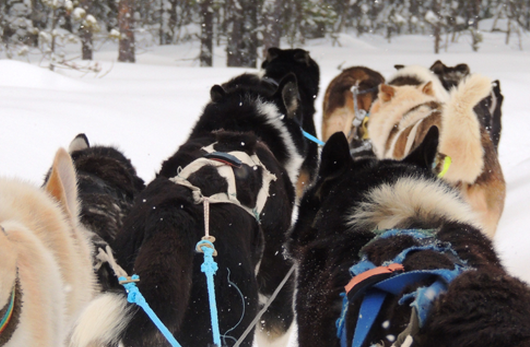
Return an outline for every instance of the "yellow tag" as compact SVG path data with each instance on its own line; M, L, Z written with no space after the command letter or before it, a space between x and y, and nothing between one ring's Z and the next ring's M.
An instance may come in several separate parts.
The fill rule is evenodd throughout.
M442 169L438 174L438 177L441 178L446 174L452 162L452 161L451 157L446 155L443 160L443 164Z

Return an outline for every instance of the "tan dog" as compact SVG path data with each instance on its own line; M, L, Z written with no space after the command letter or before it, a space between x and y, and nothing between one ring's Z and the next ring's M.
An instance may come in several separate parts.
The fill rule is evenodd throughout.
M364 135L363 129L360 125L365 115L369 111L373 101L376 99L378 90L377 88L379 84L384 83L384 77L377 72L365 67L352 67L344 70L330 82L324 97L323 107L322 138L324 142L335 132L341 131L346 135L351 147L353 141L362 139ZM355 111L354 92L356 93L357 112ZM355 123L356 116L359 120Z
M74 319L92 298L95 292L95 276L92 268L90 244L88 240L88 231L80 226L78 218L78 208L76 178L71 158L65 150L60 149L56 155L48 181L43 190L16 179L0 178L0 308L0 321L5 317L5 324L0 329L0 345L10 347L58 347L64 345L66 337Z
M503 210L506 191L505 182L495 149L487 132L480 124L473 108L476 104L491 92L492 85L490 80L482 76L474 74L460 83L456 89L452 90L446 103L441 103L436 95L432 82L417 86L407 85L399 86L381 85L377 101L373 104L368 129L374 150L378 158L402 159L420 144L431 126L437 126L441 131L438 149L439 153L450 157L452 162L442 179L460 189L463 196L478 214L485 232L489 237L493 237Z

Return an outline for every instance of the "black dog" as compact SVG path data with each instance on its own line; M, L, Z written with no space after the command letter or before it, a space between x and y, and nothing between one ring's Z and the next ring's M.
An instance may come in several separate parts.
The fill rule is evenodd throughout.
M131 208L135 197L145 188L144 182L137 174L135 169L130 160L117 149L110 146L90 146L88 139L85 134L78 134L70 144L69 151L76 169L78 181L78 194L81 205L80 219L84 226L94 232L93 241L96 251L100 248L104 248L113 242L119 229L121 228L123 220ZM99 284L103 290L108 290L115 281L114 275L107 266L95 259Z
M502 116L502 105L504 97L501 92L499 79L493 82L493 89L491 95L481 101L474 109L481 123L488 131L496 151L498 152L498 146L500 139L502 128L501 118ZM437 75L445 89L449 91L454 87L459 84L461 80L470 74L470 67L466 64L459 64L453 67L448 67L439 60L438 60L429 68L433 73Z
M305 142L299 125L301 119L295 75L287 76L272 93L272 87L263 85L254 75L242 75L222 85L211 87L211 98L187 140L172 157L165 161L155 180L149 184L137 200L114 244L117 259L127 272L140 274L139 288L153 309L175 337L185 346L206 346L212 342L205 279L200 270L201 255L194 253L195 244L204 233L204 209L196 200L195 188L200 188L200 196L236 196L239 203L210 204L210 233L215 236L219 267L215 280L219 314L220 331L223 335L223 344L232 345L250 323L262 303L258 300L258 293L265 298L270 296L292 266L284 257L282 250L286 232L290 226L295 197L293 182L296 178L304 158ZM117 322L100 328L100 332L84 323L91 321L90 313L84 316L74 333L75 346L88 346L92 342L98 340L110 343L121 341L127 346L167 346L162 336L142 312L135 311L123 304L123 296L108 296L95 301L87 312L104 311L106 316L117 317ZM270 341L284 336L293 321L292 280L283 289L263 317L259 328ZM262 165L243 165L226 153L237 151L257 156ZM203 160L216 162L220 160L228 164L222 170L211 164L191 170ZM77 338L85 329L93 329L93 335L86 339ZM270 172L275 178L265 187L266 172ZM252 333L242 343L246 346L252 346ZM226 179L233 170L235 185ZM183 178L189 183L180 184Z
M320 76L318 64L311 58L309 52L302 49L288 49L284 50L277 48L269 48L266 57L261 66L264 72L264 80L276 81L276 83L291 73L295 74L298 82L298 88L300 95L303 116L302 127L306 132L315 137L317 137L314 121L315 108L314 103L317 97L319 90L319 82ZM316 176L318 164L318 145L313 141L309 141L307 154L297 186L299 196Z
M453 190L436 177L432 171L437 148L438 128L432 128L421 145L402 161L361 159L354 162L350 155L347 140L341 132L333 135L324 146L318 180L304 196L300 206L299 218L289 238L288 252L295 259L298 269L296 307L300 346L526 346L530 346L530 291L527 285L506 273L493 249L491 242L478 229L468 207Z

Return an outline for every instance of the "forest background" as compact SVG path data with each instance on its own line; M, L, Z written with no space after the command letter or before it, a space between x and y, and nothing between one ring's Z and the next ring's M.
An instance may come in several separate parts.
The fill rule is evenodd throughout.
M340 45L339 34L345 33L361 36L365 34L380 35L390 42L398 36L410 34L429 35L433 40L433 49L436 54L463 36L468 36L471 50L478 51L485 37L478 28L479 20L490 19L491 27L482 30L505 32L505 43L516 42L522 51L522 36L530 32L530 0L273 0L0 0L0 58L23 60L38 59L52 70L59 66L90 70L99 70L98 64L79 66L72 62L77 59L92 61L94 51L109 41L118 41L118 62L136 62L136 54L155 45L176 45L200 40L200 54L194 58L199 66L213 66L214 46L226 48L226 66L234 66L256 68L269 47L279 47L281 42L292 47L303 46L306 40L326 37L335 45ZM77 55L67 54L63 47L77 42L81 48Z

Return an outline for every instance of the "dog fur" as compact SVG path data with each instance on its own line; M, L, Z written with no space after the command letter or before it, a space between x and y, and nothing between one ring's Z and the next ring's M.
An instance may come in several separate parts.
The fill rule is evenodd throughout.
M501 121L502 113L501 109L504 98L500 89L500 82L496 79L493 83L493 89L489 96L485 98L475 107L475 111L482 125L489 133L495 149L498 153L498 147L502 129L502 125ZM466 64L459 64L453 67L448 67L438 59L429 69L438 76L444 87L448 91L458 85L460 81L470 74L470 67Z
M489 79L475 74L464 80L457 88L453 89L447 102L443 104L438 101L432 82L418 86L404 85L399 87L386 85L381 85L378 100L373 104L368 129L375 153L380 160L384 158L401 159L420 144L431 126L435 125L441 130L439 152L450 157L453 161L443 179L452 185L459 188L464 197L481 217L482 224L487 235L493 237L503 210L506 191L504 178L495 150L487 132L480 124L472 108L489 93L492 87Z
M81 224L78 217L79 208L77 198L75 171L70 157L64 149L60 149L56 154L49 178L43 189L37 188L21 180L0 178L0 271L0 312L4 312L13 289L15 287L15 310L7 327L0 335L0 345L9 347L32 346L52 347L63 346L72 322L92 298L96 291L96 283L91 260L92 247L89 240L90 234Z
M274 93L270 93L270 86L264 86L258 76L244 74L222 85L211 87L211 100L192 130L188 139L173 156L164 162L157 176L138 197L113 245L118 261L128 273L138 273L141 279L138 286L154 311L183 345L206 346L211 342L211 336L204 331L210 325L204 276L199 269L202 256L194 253L195 243L204 235L202 206L195 204L190 189L169 181L195 159L204 155L203 147L216 143L216 150L223 151L236 149L257 153L261 161L276 178L270 185L269 196L260 217L260 224L248 213L234 204L211 204L210 209L210 231L217 239L219 269L215 277L221 333L230 335L223 344L232 344L232 338L238 338L254 317L262 303L271 295L292 265L284 258L282 250L286 232L291 224L291 213L295 200L294 185L304 157L304 141L299 124L301 115L295 76L291 75L282 80ZM72 346L108 346L121 340L127 346L162 346L167 344L142 312L123 304L123 295L108 294L95 301L75 330ZM264 341L281 345L287 342L287 332L293 320L292 293L292 279L284 288L264 315L257 329L257 335ZM207 196L226 189L226 180L213 169L204 168L189 178ZM237 189L237 198L251 208L255 203L255 194L260 185L256 176L262 171L249 170L241 173L242 186ZM106 320L94 325L94 315L121 317L111 322ZM229 285L229 278L239 287L244 297L245 310L243 315L241 299L236 289ZM249 335L242 345L251 346L253 338Z
M355 115L352 87L357 87L361 93L357 95L357 102L359 110L363 110L368 113L373 102L377 98L378 90L378 86L385 81L383 76L377 72L368 68L360 66L355 66L343 70L342 72L331 81L326 90L323 103L322 134L322 138L325 143L332 134L338 131L342 131L347 137L350 143L350 147L355 148L362 144L362 140L365 135L363 127L355 127L353 123ZM365 155L374 153L361 153Z
M419 65L395 65L396 71L392 77L387 80L386 84L394 86L403 86L408 85L417 86L431 82L432 86L433 95L439 102L447 102L449 98L449 94L440 80L437 75L427 68Z
M409 236L398 233L392 237L374 240L377 234L386 229L429 229L440 242L448 242L459 257L472 269L462 273L448 285L447 291L436 298L424 326L407 339L407 343L397 344L397 338L409 323L411 309L407 304L399 305L400 295L387 298L363 346L453 346L530 346L530 325L527 318L530 313L530 289L525 283L509 275L501 265L490 240L483 235L471 209L460 197L459 192L436 178L431 169L437 150L437 128L433 127L427 134L423 143L401 161L388 159L378 160L372 158L353 160L350 155L347 140L341 132L333 135L323 148L319 178L304 196L300 204L299 217L289 238L287 248L297 265L297 284L296 305L299 347L341 346L335 323L341 313L343 288L350 280L349 268L360 261L362 252L377 266L392 259L403 250L418 243ZM430 250L419 250L408 255L403 262L405 271L442 268L452 269L455 265L452 257ZM362 297L351 301L346 317L347 345L351 343ZM429 283L421 282L403 290L409 292Z
M317 137L316 128L314 122L314 115L316 111L314 106L314 102L317 97L319 90L320 73L318 64L311 58L309 52L302 49L281 49L273 47L268 49L266 57L261 66L263 79L266 80L279 82L289 74L294 74L297 79L301 105L301 110L303 117L301 125L306 132ZM315 178L318 167L318 145L314 142L307 140L307 153L297 183L297 195L301 196L305 188Z
M135 197L145 188L144 181L137 174L130 160L123 155L118 149L110 146L91 146L85 134L79 134L70 142L69 151L77 171L78 193L80 201L80 218L83 225L94 233L92 241L96 250L100 248L104 249L113 242L118 231L121 227L123 220L131 208ZM102 290L106 291L116 284L116 279L110 267L98 259L94 259L99 284Z

